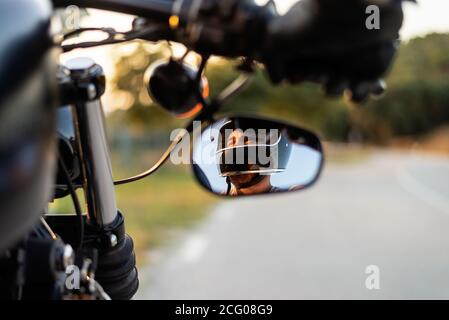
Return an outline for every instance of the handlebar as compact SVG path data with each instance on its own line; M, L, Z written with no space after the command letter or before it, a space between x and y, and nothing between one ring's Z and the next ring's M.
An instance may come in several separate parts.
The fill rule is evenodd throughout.
M361 100L369 94L378 90L379 81L388 69L396 53L400 27L403 21L402 2L407 0L346 0L347 7L342 8L340 2L332 0L305 0L297 2L286 15L280 16L277 12L274 2L270 1L264 6L257 5L255 0L67 0L52 0L56 7L75 5L82 7L101 9L135 15L143 19L133 27L148 27L157 28L152 37L137 37L140 39L153 41L166 40L182 43L190 49L205 56L216 55L231 58L241 57L260 62L264 65L272 81L276 83L286 80L294 83L310 81L324 85L329 93L348 89L353 93L353 100ZM382 27L373 30L366 25L366 8L367 4L374 4L382 10Z
M272 17L277 16L277 12L272 2L265 6L259 6L252 0L177 0L173 1L155 0L53 0L54 7L63 7L74 5L82 7L100 9L135 15L146 20L152 26L159 25L160 32L156 40L168 40L182 43L192 50L205 55L218 55L232 58L242 56L256 60L260 55L261 47L265 41L264 36L268 23Z

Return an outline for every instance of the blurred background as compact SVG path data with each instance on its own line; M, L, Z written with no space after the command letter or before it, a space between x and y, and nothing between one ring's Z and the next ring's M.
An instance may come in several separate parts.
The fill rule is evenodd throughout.
M361 106L351 105L344 99L327 99L319 87L312 84L272 86L262 70L258 71L252 85L223 111L262 115L291 122L317 132L326 142L326 167L320 181L308 191L273 197L226 201L209 194L196 184L189 166L175 166L168 163L153 176L134 184L117 187L118 206L124 212L128 231L135 240L142 281L138 298L163 299L168 298L241 299L350 298L449 298L449 106L449 33L448 4L435 0L425 0L418 5L405 4L406 21L402 33L402 42L396 62L387 79L388 91L383 97ZM107 92L103 100L106 112L114 175L121 178L146 170L157 160L168 145L171 130L185 126L185 121L175 119L152 102L146 91L143 75L151 63L162 57L182 56L186 49L180 45L163 43L151 44L136 41L128 44L76 51L63 55L62 61L78 56L90 56L104 67L108 79ZM206 71L213 96L239 75L234 69L238 62L213 57ZM133 17L95 10L81 11L81 26L112 27L122 31L130 28ZM377 266L380 272L380 289L369 290L366 285L367 266ZM52 204L51 210L61 213L72 213L70 201L63 200ZM279 0L279 10L285 12L294 1ZM198 57L192 53L186 59L196 64Z

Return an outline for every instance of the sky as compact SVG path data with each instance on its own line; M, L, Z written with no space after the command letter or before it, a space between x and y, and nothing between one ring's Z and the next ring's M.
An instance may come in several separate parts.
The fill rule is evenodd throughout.
M431 32L449 32L449 1L445 0L420 0L417 5L412 3L407 3L404 5L405 17L404 25L402 31L402 37L405 39L409 39L413 37L424 35Z
M407 2L404 3L404 7L405 19L401 34L401 37L405 40L418 36L421 36L431 32L449 32L449 1L445 0L418 0L418 4ZM286 12L292 4L296 3L299 0L275 0L276 3L280 12ZM255 0L259 3L263 3L267 0Z
M449 32L449 1L445 0L418 0L418 4L408 2L404 2L405 21L402 30L402 37L407 40L413 37L424 35L430 32ZM88 19L90 24L112 27L123 30L129 28L133 17L115 13L110 13L97 10L91 10L92 14L92 18ZM275 0L279 11L284 14L297 0ZM259 5L268 1L266 0L255 0Z

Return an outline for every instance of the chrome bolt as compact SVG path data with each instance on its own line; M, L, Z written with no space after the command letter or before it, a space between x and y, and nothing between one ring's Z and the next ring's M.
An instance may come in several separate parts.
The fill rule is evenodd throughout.
M73 248L69 245L65 245L62 257L62 264L63 270L65 270L70 266L74 265L75 261L75 254Z
M118 239L116 235L115 234L111 234L110 239L110 243L112 247L115 247L118 243Z

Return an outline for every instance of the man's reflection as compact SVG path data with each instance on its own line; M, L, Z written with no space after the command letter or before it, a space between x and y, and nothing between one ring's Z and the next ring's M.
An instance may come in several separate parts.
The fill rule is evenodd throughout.
M285 171L291 151L292 146L285 134L283 134L280 128L261 128L253 121L231 120L220 127L220 133L221 143L218 144L217 156L218 156L220 176L227 178L228 188L226 194L232 196L258 194L284 191L271 185L271 175Z

